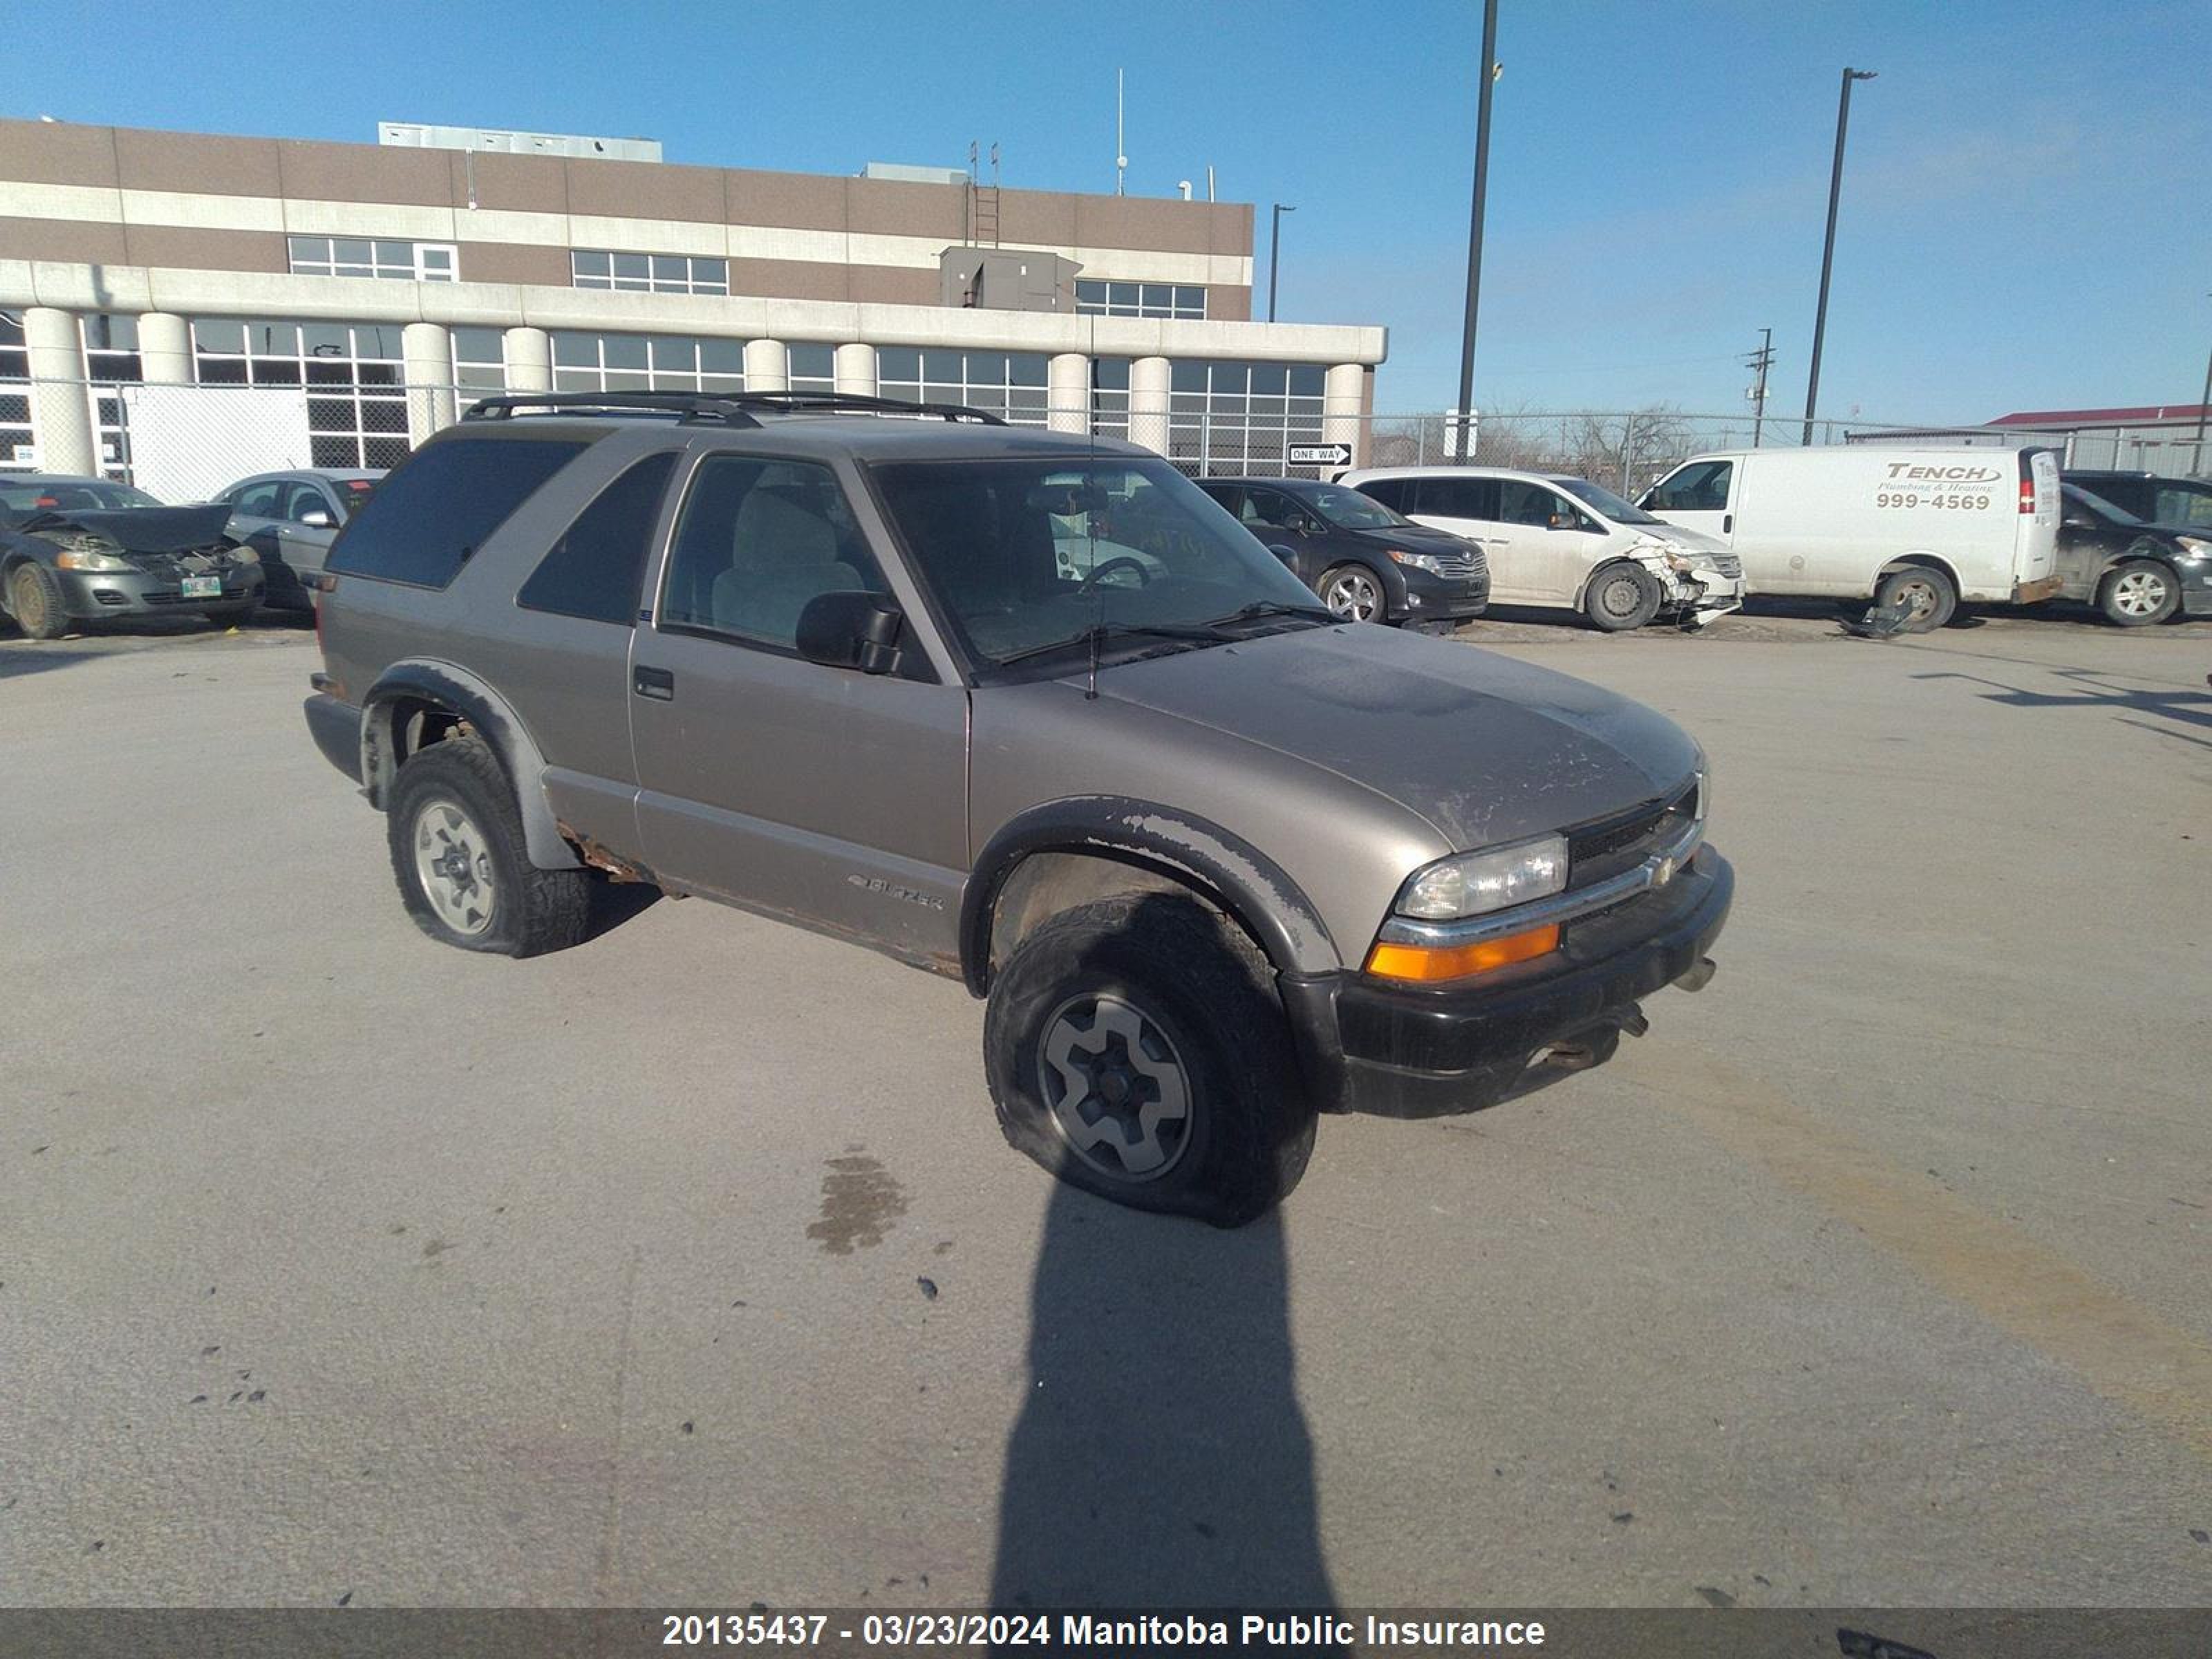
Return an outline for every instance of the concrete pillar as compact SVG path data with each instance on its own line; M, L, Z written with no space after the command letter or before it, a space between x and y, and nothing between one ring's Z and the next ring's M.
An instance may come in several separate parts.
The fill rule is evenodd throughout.
M97 477L100 471L80 327L74 313L48 307L30 307L21 313L27 349L31 422L40 471Z
M745 389L750 392L778 392L789 390L788 351L786 343L776 339L755 339L745 343L744 356Z
M450 332L444 325L420 322L405 325L402 342L404 380L408 389L410 442L417 446L435 432L456 420L453 362Z
M1054 356L1048 362L1047 428L1054 431L1086 435L1091 430L1091 359L1083 353L1065 353Z
M878 395L877 354L872 344L847 343L837 346L835 357L835 390L841 394L873 397Z
M506 381L509 392L541 392L553 389L549 334L544 330L530 326L515 326L504 331L503 346Z
M1169 360L1158 356L1135 359L1131 365L1129 401L1129 440L1164 455L1169 451L1169 416L1171 367Z
M1368 451L1367 423L1362 417L1366 375L1361 364L1337 364L1328 368L1324 380L1322 437L1323 443L1341 443L1352 449L1353 467L1365 465Z
M195 379L188 322L181 317L168 313L143 313L137 320L143 378L147 384L191 384Z

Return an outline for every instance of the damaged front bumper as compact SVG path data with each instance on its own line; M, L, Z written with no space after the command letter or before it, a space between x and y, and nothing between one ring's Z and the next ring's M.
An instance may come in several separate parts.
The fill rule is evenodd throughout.
M1733 575L1697 569L1686 574L1663 568L1654 568L1665 587L1662 612L1674 614L1686 627L1703 629L1721 617L1741 609L1747 589L1741 575Z
M1565 926L1559 951L1528 963L1433 988L1389 982L1355 971L1279 981L1307 1079L1321 1110L1411 1118L1459 1114L1492 1104L1511 1091L1532 1063L1548 1055L1576 1069L1607 1058L1620 1031L1644 1029L1638 1000L1671 984L1697 989L1711 975L1707 954L1722 930L1733 897L1734 873L1726 860L1706 846L1663 886Z
M143 561L149 568L117 572L56 571L66 611L72 620L88 621L120 617L146 617L176 612L220 616L248 612L260 603L265 580L259 567L211 557L205 559L164 559ZM212 578L219 586L216 593L186 592L187 577Z

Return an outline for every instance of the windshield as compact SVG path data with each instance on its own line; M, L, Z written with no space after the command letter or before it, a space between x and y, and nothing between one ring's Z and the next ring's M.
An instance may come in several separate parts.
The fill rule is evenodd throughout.
M1378 529L1409 526L1412 521L1387 506L1356 490L1333 485L1324 485L1306 492L1298 497L1329 522L1340 527L1353 529Z
M1665 522L1638 507L1602 486L1587 480L1576 478L1556 480L1559 487L1596 511L1605 518L1619 525L1658 525Z
M1166 461L1103 457L1089 460L1030 459L890 464L872 470L921 578L934 592L973 657L996 664L1057 644L1085 647L1095 624L1118 629L1200 628L1251 606L1275 606L1304 614L1317 611L1315 596L1245 529ZM1112 648L1162 649L1162 641L1132 635Z
M144 492L127 485L95 480L35 479L0 480L0 507L12 516L27 517L40 512L91 510L158 507L163 504Z

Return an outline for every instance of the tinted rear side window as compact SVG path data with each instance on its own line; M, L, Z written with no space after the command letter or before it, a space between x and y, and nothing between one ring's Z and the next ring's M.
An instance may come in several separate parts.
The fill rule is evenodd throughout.
M1401 512L1410 511L1413 481L1402 478L1387 478L1365 481L1356 486L1359 492L1388 507Z
M526 608L626 625L634 623L649 544L676 454L669 450L634 464L599 495L553 545L517 594L517 604Z
M391 475L338 538L327 567L333 571L441 589L514 511L586 446L577 441L458 439L430 444Z

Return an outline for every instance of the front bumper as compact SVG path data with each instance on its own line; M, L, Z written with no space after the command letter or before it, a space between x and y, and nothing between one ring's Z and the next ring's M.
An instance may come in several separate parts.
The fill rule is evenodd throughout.
M95 621L119 617L146 617L174 613L224 615L246 612L260 604L265 580L258 566L233 566L218 573L223 584L221 597L184 598L179 577L172 574L141 572L90 573L55 569L67 613L75 621Z
M1718 572L1696 571L1685 574L1668 571L1657 573L1667 586L1667 600L1662 610L1687 613L1699 627L1741 607L1747 590L1745 579L1741 575L1729 576Z
M1666 886L1566 926L1559 951L1538 961L1439 988L1415 988L1349 972L1279 981L1307 1078L1321 1109L1405 1118L1444 1115L1478 1109L1502 1097L1543 1050L1618 1027L1633 1018L1635 1000L1692 974L1721 933L1734 895L1733 868L1706 846Z
M1473 617L1486 610L1490 581L1486 573L1469 577L1443 577L1414 567L1400 565L1395 568L1403 583L1406 598L1405 617L1412 619L1438 619Z

